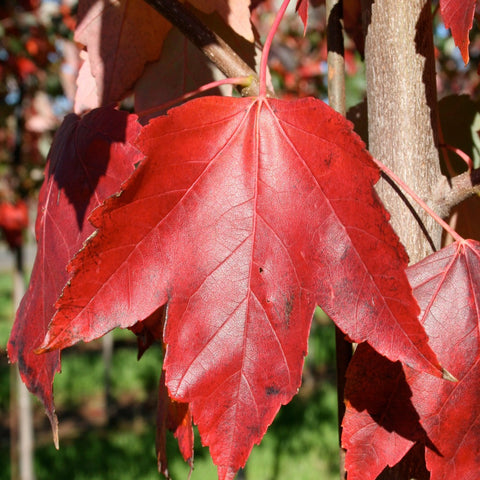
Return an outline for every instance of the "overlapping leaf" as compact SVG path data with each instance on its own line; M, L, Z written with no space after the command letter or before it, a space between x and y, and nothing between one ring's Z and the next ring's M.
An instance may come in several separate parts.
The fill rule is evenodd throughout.
M188 404L177 402L169 397L165 382L165 376L163 371L159 385L159 394L157 416L157 423L156 444L158 468L161 473L169 480L168 462L166 448L166 430L172 431L177 441L183 458L193 469L194 442L192 420L191 413Z
M402 459L416 442L425 440L425 434L420 424L418 415L411 402L412 393L405 379L405 375L400 362L393 363L373 350L369 345L359 345L348 369L345 396L347 400L346 414L343 421L342 445L347 450L345 466L350 480L374 480L388 466L393 467Z
M169 397L165 382L165 374L163 371L159 383L158 396L157 419L156 445L158 469L167 479L171 479L168 469L167 446L166 434L167 430L172 432L177 440L180 451L184 459L190 466L193 470L193 430L191 413L188 404L177 402ZM138 354L139 359L148 348L155 342L162 342L166 309L163 305L144 320L135 324L129 329L137 335L139 349Z
M74 39L87 47L89 58L89 64L82 67L82 74L85 79L87 74L85 69L89 67L97 85L98 106L111 104L122 99L141 75L147 62L153 61L159 58L164 39L170 28L170 24L165 19L143 0L121 0L117 2L106 2L102 0L80 0L79 5L79 20Z
M308 9L309 5L308 0L297 0L296 9L304 25L304 32L305 34L306 30L308 24Z
M475 480L480 470L480 408L478 402L480 394L480 346L479 342L480 300L480 243L470 240L463 243L455 243L409 268L408 275L414 289L414 293L422 309L422 321L441 362L459 381L450 382L404 367L404 373L398 366L362 349L350 370L347 391L348 407L344 425L344 444L347 448L346 464L352 478L374 479L384 466L394 464L416 441L426 445L426 463L431 475L431 480L444 480L454 478L465 480ZM375 391L376 404L382 407L375 410L369 400L378 384L369 382L378 375L392 380L391 384ZM361 370L368 361L368 373ZM365 436L367 432L370 440L366 443Z
M55 432L56 426L52 393L53 377L60 368L60 355L58 350L38 356L33 351L39 347L45 335L49 323L55 311L54 304L68 278L66 266L88 236L93 232L93 227L87 222L87 215L105 198L119 190L121 184L134 169L134 164L143 157L130 143L137 136L139 127L134 116L110 109L99 109L81 119L75 115L68 115L58 131L48 159L45 181L40 192L38 216L36 224L37 254L29 287L20 305L8 345L8 353L11 361L18 361L21 374L26 386L43 401Z
M149 118L158 115L158 108L162 105L189 92L193 91L205 84L224 77L219 70L215 68L203 53L188 40L176 29L171 29L165 41L165 47L159 60L146 68L144 73L135 86L135 109L139 116L142 123ZM231 94L232 86L226 85L221 88L227 91L223 94ZM208 91L209 94L221 94L221 89L217 89L217 92Z
M156 342L163 342L163 332L166 310L165 306L162 306L142 321L134 324L130 329L137 336L138 350L138 359L140 359L148 348Z
M74 97L74 113L80 115L92 109L96 108L100 105L95 78L92 75L89 57L88 53L86 51L82 50L79 55L82 62L81 66L79 70L76 85L76 89Z
M243 37L247 40L252 43L254 42L254 35L250 17L251 15L250 10L251 4L250 0L189 0L189 3L193 5L198 9L208 14L210 13L217 12L223 19L235 32Z
M148 119L159 115L160 109L163 105L212 81L225 77L220 71L201 51L182 35L178 29L173 28L166 37L161 56L159 60L147 66L143 74L135 86L135 110L139 116L140 121L145 124ZM242 37L216 13L207 14L195 9L195 13L206 26L216 33L233 48L239 57L254 70L257 70L261 52L258 46ZM209 90L204 94L230 96L232 91L232 85L223 85L213 90ZM195 1L199 8L210 9L217 3L221 4L223 0L212 2ZM250 26L250 16L242 16L237 18L243 22L247 22ZM267 86L273 90L269 77ZM224 13L224 17L228 17L228 8Z
M75 40L87 47L88 59L81 68L82 83L86 82L90 85L94 80L96 84L95 106L108 105L119 101L132 89L136 81L141 78L146 64L159 59L164 41L171 27L167 20L143 0L121 0L117 2L105 2L101 0L79 0L79 21L75 33ZM233 30L253 44L254 37L250 18L249 1L205 0L191 0L190 3L202 11L208 13L217 12L230 25ZM83 88L77 92L76 105L91 105L93 96L89 95L84 99L85 92ZM182 78L177 73L177 84L182 84ZM168 85L157 84L156 88L160 87L168 90ZM166 92L169 99L175 96Z
M52 323L44 345L46 349L63 348L81 340L90 341L117 326L130 327L167 302L165 372L171 398L189 404L204 443L208 444L221 479L230 479L245 462L254 443L258 443L280 407L291 399L298 389L314 305L319 303L354 342L367 341L394 361L398 359L439 376L439 367L417 318L418 310L405 274L407 258L374 191L379 174L359 138L351 130L351 124L320 101L309 99L292 102L252 98L243 99L208 97L188 103L151 122L142 132L138 145L148 158L125 184L123 194L111 198L90 217L98 231L71 264L74 275L58 303L59 310Z
M472 27L475 10L476 0L440 0L440 9L446 28L451 29L452 35L457 46L459 48L465 63L468 63L469 59L469 54L468 47L470 42L469 39L469 32Z

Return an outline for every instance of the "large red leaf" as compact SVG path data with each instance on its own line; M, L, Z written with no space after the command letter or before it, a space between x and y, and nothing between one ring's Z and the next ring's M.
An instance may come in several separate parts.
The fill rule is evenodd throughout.
M469 43L469 32L472 27L474 14L475 10L476 0L440 0L440 9L446 28L451 29L452 35L457 46L459 48L465 63L468 63L469 59L469 53L468 49Z
M291 399L299 387L308 333L315 304L320 304L354 342L367 341L394 361L398 359L437 375L439 366L416 317L419 310L404 273L408 260L374 191L379 174L359 138L351 131L351 124L320 101L308 99L292 102L251 98L242 99L209 97L190 102L155 120L144 129L138 144L148 158L128 181L121 195L110 199L90 217L98 231L70 265L75 273L58 304L59 309L44 343L44 348L63 348L80 340L90 340L117 326L128 328L168 301L164 342L168 345L164 365L169 393L177 401L188 402L204 443L209 445L221 479L230 479L245 462L254 443L258 443L280 407Z
M82 119L74 115L67 116L57 133L48 158L45 181L40 192L38 215L36 223L37 254L28 291L24 297L19 308L8 345L9 358L13 362L18 361L21 375L27 387L43 401L55 432L56 426L52 393L53 375L60 370L60 355L58 350L37 356L33 351L40 346L50 321L55 311L54 304L68 278L66 266L75 253L80 249L85 239L94 231L87 219L88 214L107 197L119 190L121 184L134 169L133 164L141 159L141 155L130 142L136 138L139 128L135 116L108 108L94 111Z
M350 478L374 479L381 469L398 461L415 441L426 442L426 464L431 473L431 480L445 480L454 478L464 480L477 480L480 469L480 370L479 322L480 318L480 243L470 240L463 243L452 244L408 269L408 275L422 310L421 320L442 363L459 381L450 382L404 367L404 372L398 371L400 367L362 348L349 370L347 389L347 413L344 423L344 444L347 449L346 463ZM376 391L377 383L369 383L379 375L388 379L395 379L394 383ZM375 390L376 404L384 407L373 411L367 402ZM365 430L370 429L369 441L365 442ZM356 476L355 471L360 471L362 476Z

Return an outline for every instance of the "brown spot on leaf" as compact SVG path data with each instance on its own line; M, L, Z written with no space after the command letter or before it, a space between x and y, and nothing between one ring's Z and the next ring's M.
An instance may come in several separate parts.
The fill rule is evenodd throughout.
M266 392L267 396L274 396L279 394L280 392L279 388L275 386L270 386L266 388Z

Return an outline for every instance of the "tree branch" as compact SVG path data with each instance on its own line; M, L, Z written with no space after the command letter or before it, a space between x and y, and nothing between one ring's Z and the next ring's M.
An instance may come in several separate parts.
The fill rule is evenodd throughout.
M345 65L344 56L343 19L343 0L326 0L326 6L327 28L327 44L328 52L327 56L328 70L328 93L329 105L345 117L346 112L345 91ZM346 479L345 464L345 450L341 447L342 433L342 424L345 414L345 393L346 373L348 365L352 357L352 344L346 340L343 332L335 325L337 384L338 428L339 440L340 479Z
M198 48L218 67L221 72L228 77L246 77L251 76L253 80L249 86L245 87L241 87L240 93L244 96L254 96L258 95L259 87L258 76L236 53L224 40L206 26L192 13L182 4L176 0L144 0L176 27Z
M327 56L328 68L328 93L330 106L340 113L344 116L346 115L345 94L345 68L344 51L343 28L343 0L327 0L326 4L327 12L327 44L328 52Z
M446 218L449 214L452 208L468 198L476 194L480 195L480 167L475 170L458 175L450 179L443 177L437 184L434 194L434 202L432 207L442 218Z

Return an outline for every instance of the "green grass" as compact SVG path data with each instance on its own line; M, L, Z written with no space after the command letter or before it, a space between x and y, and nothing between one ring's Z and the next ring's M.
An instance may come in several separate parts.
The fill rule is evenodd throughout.
M11 326L13 312L11 299L12 277L9 273L2 273L0 276L0 352L4 352Z
M13 313L11 297L12 279L11 275L7 273L1 273L0 276L0 417L4 418L8 415L10 390L10 377L9 373L10 369L8 365L5 349L12 323L12 317ZM0 472L0 479L2 474Z
M150 348L139 362L136 358L136 347L132 332L119 331L115 333L115 344L111 376L111 392L116 413L110 426L95 418L103 404L105 372L99 340L87 349L83 346L67 349L62 355L62 373L55 378L55 399L61 427L60 450L56 451L52 444L47 420L38 401L34 400L37 438L35 457L36 480L52 480L69 478L73 480L151 480L161 478L156 470L155 447L155 409L158 379L161 372L161 350L157 345ZM250 480L332 480L338 478L338 458L336 416L336 394L334 384L334 328L320 313L309 340L309 355L306 360L304 386L292 401L282 408L259 446L255 446L245 468L245 479ZM0 345L2 349L0 361L0 411L3 419L8 415L9 397L9 368L3 350L7 340L11 323L10 277L0 273ZM206 449L201 446L197 431L195 449L195 468L191 480L216 480L216 470ZM187 479L188 470L179 453L174 439L171 435L168 439L169 469L174 479ZM8 441L0 439L0 480L10 479Z

